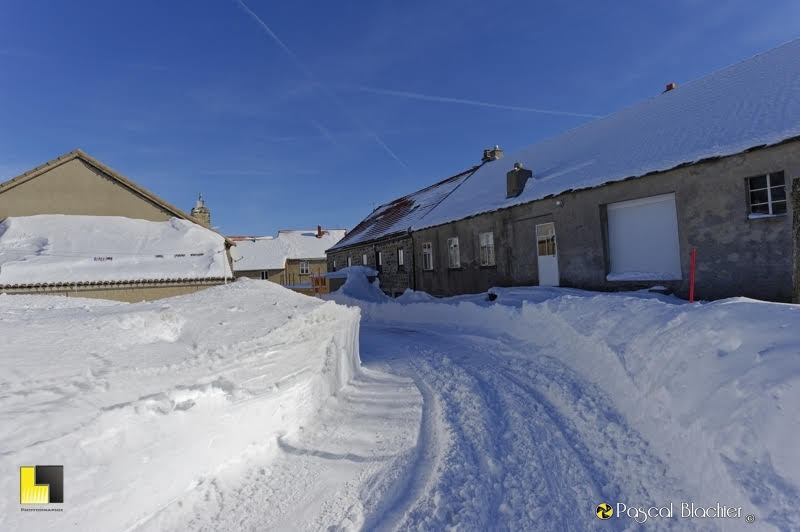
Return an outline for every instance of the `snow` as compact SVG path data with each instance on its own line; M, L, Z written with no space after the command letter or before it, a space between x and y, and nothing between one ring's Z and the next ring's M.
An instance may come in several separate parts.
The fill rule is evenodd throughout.
M336 300L339 296L343 297L345 301L353 300L367 301L377 303L387 302L390 298L380 290L380 282L377 278L370 282L366 276L377 275L376 271L368 267L360 266L354 266L342 269L339 273L346 273L346 282L336 291L332 293L337 295L330 299Z
M723 69L600 119L483 165L430 213L414 223L412 229L422 229L473 215L540 199L567 191L591 187L672 168L708 158L736 154L754 147L774 144L800 135L800 99L795 97L800 90L800 39ZM518 161L534 172L519 197L506 199L506 175Z
M609 273L606 277L607 281L648 281L671 280L680 280L680 274L664 272L638 272L635 271L631 272Z
M696 304L646 290L608 294L552 287L499 287L487 292L442 299L411 291L392 301L355 269L328 302L296 294L269 282L244 280L193 294L150 303L126 304L44 296L0 296L0 424L0 467L9 472L28 464L65 464L64 514L19 512L14 496L0 498L0 529L185 530L637 530L642 528L624 514L604 523L595 517L595 505L624 503L633 508L674 503L678 516L648 519L647 530L800 530L800 461L795 450L800 431L800 340L800 307L739 298ZM738 519L684 519L679 516L681 502L738 507L757 518L754 526ZM0 477L1 490L14 495L18 480L14 474Z
M0 285L47 283L119 281L219 278L231 276L223 236L190 221L174 218L169 221L159 222L109 216L55 215L37 215L24 217L8 217L0 223Z
M236 242L237 246L242 258L234 262L234 271L283 269L287 259L297 259L320 260L326 258L325 250L331 247L345 236L346 230L333 229L323 231L323 237L317 238L317 230L279 230L277 238L270 236L243 239Z
M184 511L196 494L210 497L219 484L248 473L256 474L276 453L306 440L300 433L320 409L337 409L336 394L342 394L342 401L353 400L364 390L347 391L348 384L382 376L360 370L357 344L359 311L296 294L269 282L241 281L185 296L141 304L115 304L94 300L45 296L0 296L0 384L1 466L10 473L22 465L64 464L64 513L20 513L14 496L0 497L0 530L63 530L74 525L80 530L158 529L175 518L184 526L193 516ZM0 477L1 492L12 495L19 487L15 473ZM387 376L393 389L406 385Z
M460 186L478 167L474 167L468 170L378 207L339 242L330 248L331 251L374 240L404 233L424 219L426 215L436 208L449 194Z
M437 299L426 292L420 291L415 291L409 288L408 287L399 297L395 298L395 302L402 303L415 303L433 301Z
M775 218L785 216L787 215L785 214L767 214L755 213L751 213L748 215L748 219L754 219Z
M399 489L398 510L382 513L368 524L407 529L499 529L574 530L606 529L592 512L600 501L646 507L681 502L742 507L742 515L755 514L759 530L797 530L800 524L796 501L800 493L800 464L796 452L800 421L795 406L800 400L800 345L794 332L800 324L800 307L739 298L691 305L673 297L643 291L607 294L555 288L493 288L498 297L493 303L483 294L408 304L362 302L334 292L331 298L359 306L363 314L361 356L366 366L412 378L424 396L420 457L409 466L414 472ZM647 522L654 529L751 530L742 520L678 519ZM611 527L635 529L631 520L611 523Z
M328 272L323 275L329 279L345 279L355 273L359 273L369 277L373 277L378 275L378 271L367 266L352 266L348 267L342 268L333 272Z

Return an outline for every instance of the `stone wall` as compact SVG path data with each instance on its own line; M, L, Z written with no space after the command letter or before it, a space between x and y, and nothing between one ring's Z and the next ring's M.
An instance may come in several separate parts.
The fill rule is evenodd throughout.
M224 281L178 281L161 283L145 282L137 282L110 284L63 286L47 286L24 288L6 288L0 289L0 293L33 295L37 294L113 300L132 303L137 302L154 300L193 293L217 285L224 284Z
M364 265L378 270L381 289L390 296L396 296L401 294L408 288L413 288L413 262L411 237L405 235L362 245L357 245L329 253L327 257L328 272L342 269L348 265L347 260L349 256L353 266ZM401 267L398 262L399 249L403 249L404 263ZM378 252L380 252L382 265L378 265ZM368 260L363 261L364 254ZM332 285L331 289L336 290Z
M791 301L794 274L796 292L798 260L793 241L798 238L796 224L793 232L792 221L797 209L789 202L787 215L749 219L747 177L784 170L787 194L794 179L800 175L800 142L795 140L774 146L581 191L569 193L413 232L416 289L440 295L483 292L492 286L538 285L536 224L555 222L560 285L597 290L625 290L664 285L682 297L689 297L689 255L692 248L697 248L696 298L715 299L733 296L744 296L777 301ZM674 192L676 200L682 280L662 282L615 282L605 280L610 268L607 249L605 209L606 204ZM496 266L480 267L478 233L494 232ZM459 237L461 264L459 269L448 269L447 238ZM434 257L434 271L422 271L422 245L432 241ZM506 195L506 182L497 182L497 195ZM527 182L526 187L536 187L535 177Z

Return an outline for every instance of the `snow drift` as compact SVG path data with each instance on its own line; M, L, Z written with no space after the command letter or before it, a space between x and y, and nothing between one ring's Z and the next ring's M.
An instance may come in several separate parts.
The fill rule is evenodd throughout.
M0 296L0 386L1 468L10 473L23 465L64 464L65 503L63 513L20 513L14 496L0 498L0 530L62 530L76 522L80 530L119 530L145 526L162 511L178 511L179 499L189 491L227 475L240 475L248 460L277 453L278 437L298 431L328 399L361 372L358 351L359 311L296 294L270 282L242 281L189 295L154 302L130 304L45 296ZM13 473L0 478L3 493L16 493L18 480Z
M51 215L36 215L24 217L8 217L0 223L0 285L47 283L219 278L232 277L222 236L195 223L176 218L163 222L149 221L113 216Z
M327 273L325 277L332 278L346 278L345 283L334 293L340 295L345 302L349 300L368 301L376 303L384 302L390 300L380 289L380 281L376 278L374 281L370 282L367 277L377 276L378 272L371 268L363 266L352 266L333 272ZM336 300L337 295L328 299Z
M626 422L650 442L651 449L667 466L665 477L679 478L691 500L735 501L755 509L762 526L768 523L784 531L800 525L800 514L795 503L800 493L800 460L795 449L800 423L795 406L800 403L800 344L796 332L800 327L800 307L738 298L691 305L672 297L647 293L601 294L568 289L529 287L491 290L499 297L492 304L485 294L420 303L380 304L350 298L341 293L331 294L338 302L358 305L367 321L418 324L473 336L478 330L491 337L505 337L517 347L512 355L543 362L557 358L607 394L609 403L625 416Z

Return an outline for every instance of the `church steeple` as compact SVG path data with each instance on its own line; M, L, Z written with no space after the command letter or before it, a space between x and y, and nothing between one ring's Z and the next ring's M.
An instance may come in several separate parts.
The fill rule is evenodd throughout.
M201 194L199 194L195 207L191 209L191 216L200 224L210 229L211 219L210 210L206 207L203 199Z

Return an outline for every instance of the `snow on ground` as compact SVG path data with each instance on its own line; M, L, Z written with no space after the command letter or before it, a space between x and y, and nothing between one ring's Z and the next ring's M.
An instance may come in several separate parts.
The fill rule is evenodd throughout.
M242 281L193 294L149 303L123 304L49 296L0 296L0 391L0 467L8 473L0 478L0 530L151 530L203 528L222 531L250 518L253 530L262 523L301 522L304 515L335 522L360 519L358 507L346 516L333 501L319 508L347 486L338 483L380 466L383 455L392 456L412 446L420 409L418 395L408 380L361 369L358 357L358 310L305 297L268 282ZM39 464L64 464L64 513L22 512L17 508L18 467ZM344 457L334 476L337 485L315 483L319 471L307 461L318 454ZM367 408L372 416L366 429L331 421L317 425L321 412L330 412L331 419L358 416ZM310 496L315 511L304 512L298 500ZM370 402L373 394L379 398L377 407Z
M217 278L232 277L222 236L195 223L175 218L164 222L147 221L114 216L37 215L24 217L9 217L0 222L0 285L71 282Z
M346 279L352 275L353 275L354 279L360 277L352 274L362 273L365 276L369 276L373 277L378 275L378 271L367 266L348 266L350 267L341 268L335 271L325 273L324 276L329 279Z
M336 291L346 298L354 298L360 301L368 301L378 303L389 301L389 298L379 288L381 282L377 278L370 282L366 276L375 276L379 273L371 268L363 266L351 266L338 271L326 274L327 278L346 278L346 282Z
M65 464L64 514L17 511L15 473L1 477L0 529L85 530L638 530L642 527L627 515L602 522L594 514L598 503L625 504L631 508L674 505L674 518L647 518L647 530L800 530L800 461L795 450L800 430L799 306L734 299L690 305L674 297L648 292L601 294L572 289L520 287L443 299L409 291L396 301L386 297L360 273L325 303L262 281L243 281L186 296L132 305L53 297L0 296L0 356L3 362L0 378L1 467L14 473L20 465ZM743 508L737 519L681 519L683 503ZM743 522L747 513L756 516L754 525Z
M800 307L738 298L691 306L673 297L648 292L601 294L564 288L493 288L498 297L493 304L485 294L407 304L363 302L335 292L331 298L362 308L361 356L366 366L413 378L425 398L419 460L407 467L415 472L398 490L396 502L368 523L410 529L438 529L454 526L464 529L570 530L638 528L627 518L606 523L594 517L594 507L601 502L647 507L673 502L678 516L681 502L742 507L741 517L753 513L757 527L738 519L649 519L647 528L721 530L800 530L800 463L796 451L800 428L800 346L795 332L800 326Z

